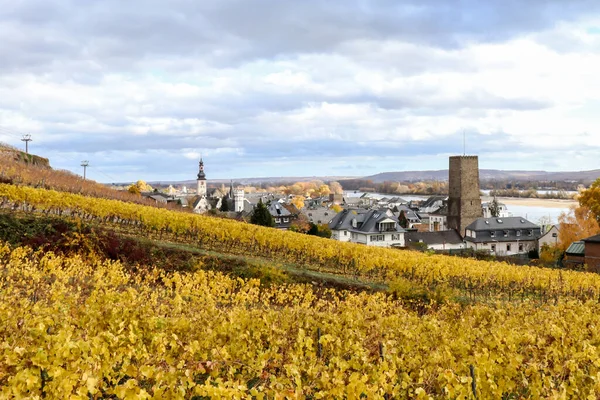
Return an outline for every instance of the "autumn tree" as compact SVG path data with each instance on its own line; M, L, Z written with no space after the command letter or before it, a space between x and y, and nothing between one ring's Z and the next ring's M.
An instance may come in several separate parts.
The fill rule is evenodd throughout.
M594 212L585 206L580 206L578 207L572 207L568 213L561 213L558 219L560 226L558 241L558 246L563 252L569 247L572 242L584 239L588 237L600 234L600 226L597 221Z
M300 196L296 196L290 201L292 205L293 205L299 210L303 208L304 208L305 204L304 201L304 197Z
M329 188L332 194L343 194L343 189L340 183L336 181L331 181L333 182L329 182Z
M596 221L600 223L600 178L598 178L588 189L581 192L578 199L580 206L585 207L590 211L593 217Z

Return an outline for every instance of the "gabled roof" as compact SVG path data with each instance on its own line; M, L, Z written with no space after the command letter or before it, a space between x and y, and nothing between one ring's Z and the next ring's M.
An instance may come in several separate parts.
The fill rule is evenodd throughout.
M576 241L571 244L567 249L565 253L568 255L579 256L584 256L585 254L585 246L584 241Z
M448 197L444 196L431 196L433 197L429 197L425 202L420 205L421 208L425 208L434 206L436 201L443 201Z
M283 205L276 201L275 202L271 202L269 206L268 205L268 209L272 216L276 217L280 217L283 216L283 217L292 215L290 211L286 209Z
M507 217L503 218L479 218L465 228L467 229L476 231L495 230L525 229L539 229L539 226L521 217Z
M422 242L430 246L440 244L459 244L463 243L463 240L458 233L454 230L446 230L448 231L426 232L419 232L411 231L405 233L405 240L406 244Z
M383 210L376 209L372 210L346 209L336 215L329 224L330 229L335 230L347 230L352 232L365 233L379 233L379 229L378 224L389 219L396 223L395 232L404 232L405 230L399 226L397 218L387 209Z
M429 215L442 216L447 216L448 214L448 208L446 204L443 205L437 210L429 213Z
M598 235L592 236L585 239L583 239L583 242L600 243L600 234Z

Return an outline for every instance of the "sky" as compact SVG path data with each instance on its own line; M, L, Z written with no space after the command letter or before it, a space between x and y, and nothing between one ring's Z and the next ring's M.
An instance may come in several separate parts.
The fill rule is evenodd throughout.
M49 158L52 166L82 174L81 160L89 160L88 177L103 182L194 180L202 155L208 179L220 179L281 176L364 176L387 171L447 169L450 154L478 154L481 169L569 171L600 169L600 3L596 0L405 0L306 0L288 1L274 0L0 0L0 141L22 148L21 134L31 134L30 151Z

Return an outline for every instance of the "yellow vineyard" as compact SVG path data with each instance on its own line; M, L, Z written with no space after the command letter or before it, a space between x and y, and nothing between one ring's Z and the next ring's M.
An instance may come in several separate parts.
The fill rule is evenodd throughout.
M36 253L26 248L10 249L0 243L0 398L69 398L94 399L116 397L121 399L290 398L365 398L374 399L409 398L509 398L597 398L600 393L600 310L597 304L568 300L555 305L532 302L469 306L447 305L420 317L384 295L326 291L317 293L307 286L260 287L258 281L245 281L211 273L169 274L149 268L132 274L117 263Z
M543 299L556 301L562 297L598 300L600 296L600 275L596 274L509 265L504 263L479 261L438 255L427 255L417 252L375 248L340 242L289 232L283 232L240 222L166 210L113 200L101 199L41 189L0 184L0 206L23 210L57 214L118 224L150 235L159 233L171 239L229 251L270 256L282 261L313 265L338 273L390 282L400 277L425 285L445 285L480 294L499 294L510 299L533 295Z

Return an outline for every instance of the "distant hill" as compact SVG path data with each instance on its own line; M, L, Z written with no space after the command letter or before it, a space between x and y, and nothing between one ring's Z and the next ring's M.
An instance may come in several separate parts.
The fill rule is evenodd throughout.
M542 181L575 181L582 180L587 183L592 182L600 177L600 169L585 171L555 172L539 171L527 171L515 170L511 171L486 169L480 169L480 180L520 180L525 181L529 180ZM371 180L376 183L381 183L387 181L412 181L435 180L443 181L448 179L448 169L443 170L415 171L408 171L386 172L364 177L363 179Z

